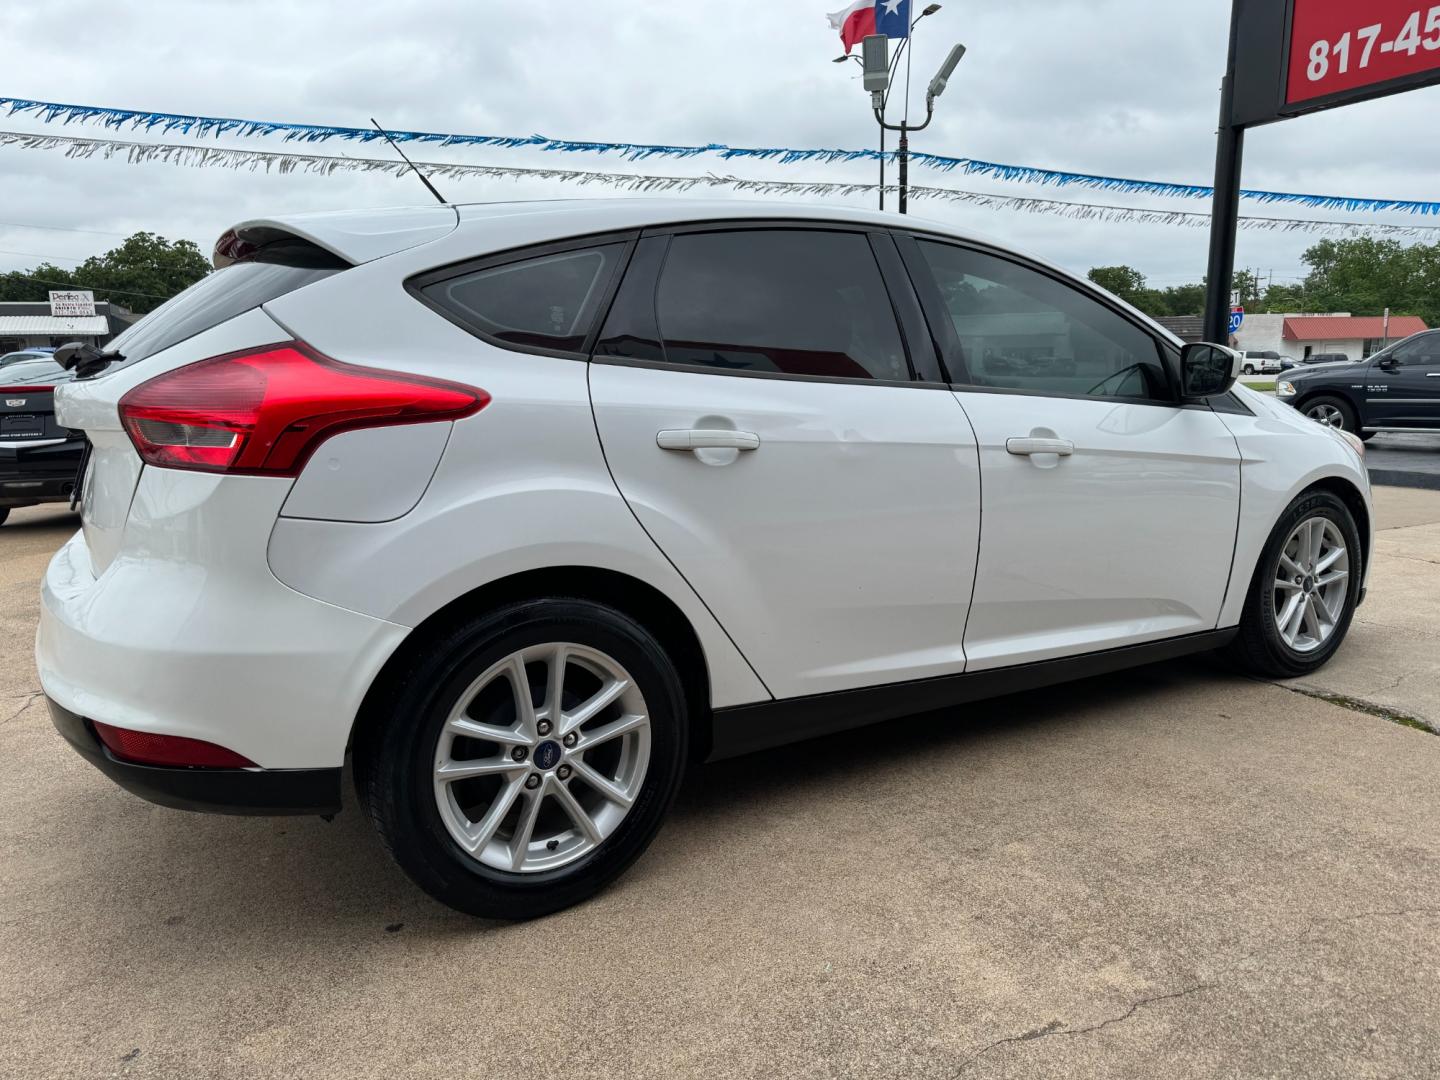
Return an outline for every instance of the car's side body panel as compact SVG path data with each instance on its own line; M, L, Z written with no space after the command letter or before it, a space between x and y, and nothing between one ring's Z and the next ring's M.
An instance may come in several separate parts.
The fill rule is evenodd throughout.
M1207 409L1096 399L1031 396L1027 394L958 392L979 438L984 497L981 552L966 644L971 670L1038 661L1214 629L1230 569L1240 500L1240 466L1235 441L1216 414ZM1058 437L1075 447L1068 457L1046 454L1019 456L1006 451L1009 440L1033 436Z
M971 427L947 389L752 378L596 362L590 374L596 419L613 475L641 523L726 627L777 697L790 697L957 672L965 669L963 639L980 527L980 479ZM758 435L756 450L668 451L657 446L658 431L728 427Z

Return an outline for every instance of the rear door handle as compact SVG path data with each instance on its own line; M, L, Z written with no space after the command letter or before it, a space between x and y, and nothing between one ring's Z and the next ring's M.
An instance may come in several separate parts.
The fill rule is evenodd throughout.
M1425 377L1440 377L1440 372L1427 372Z
M669 450L691 450L715 448L727 448L745 451L757 450L760 445L760 438L756 433L729 429L672 429L659 431L656 437L657 446Z
M1058 438L1032 437L1014 437L1006 439L1006 449L1009 454L1028 456L1034 454L1055 454L1061 456L1071 456L1075 445L1069 440Z

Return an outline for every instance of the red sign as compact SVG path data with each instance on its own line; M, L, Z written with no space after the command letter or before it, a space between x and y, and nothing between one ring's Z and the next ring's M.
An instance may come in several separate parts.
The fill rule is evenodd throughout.
M1440 68L1440 4L1409 0L1294 0L1285 103L1294 104Z

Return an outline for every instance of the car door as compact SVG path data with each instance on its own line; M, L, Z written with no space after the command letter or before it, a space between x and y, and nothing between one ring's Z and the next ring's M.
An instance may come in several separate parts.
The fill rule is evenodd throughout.
M594 350L589 378L596 425L616 483L644 528L706 603L776 697L792 697L960 672L964 667L963 637L979 538L979 477L974 434L938 372L922 316L888 234L858 228L728 224L652 234L641 239Z
M1404 341L1369 365L1365 377L1366 416L1362 420L1362 426L1369 428L1428 429L1440 428L1440 333L1423 333Z
M970 671L1102 650L1215 629L1229 579L1239 511L1239 454L1234 438L1210 407L1178 405L1161 343L1140 321L1059 275L995 252L921 236L900 241L960 400L978 436L983 497L981 546L965 645Z

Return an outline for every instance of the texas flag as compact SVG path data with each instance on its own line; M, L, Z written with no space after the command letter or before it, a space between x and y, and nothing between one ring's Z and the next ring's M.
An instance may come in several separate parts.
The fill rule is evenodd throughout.
M881 34L891 38L903 38L908 36L910 24L910 0L855 0L845 8L828 16L831 27L839 31L847 54L866 36Z

